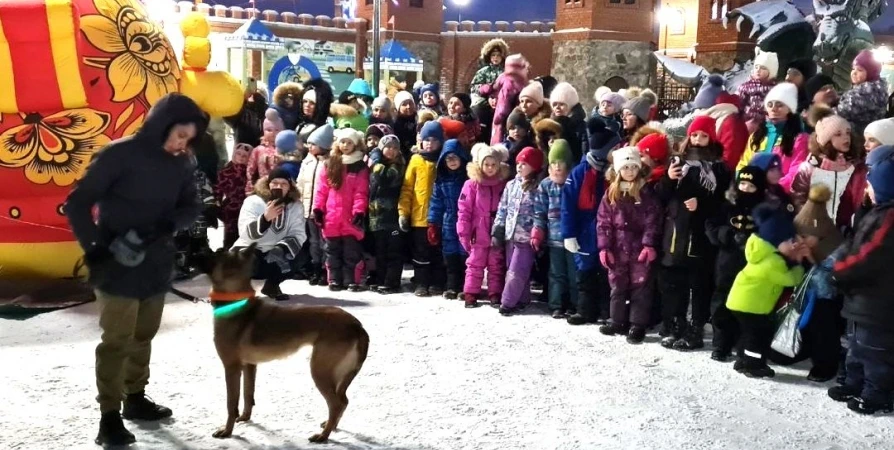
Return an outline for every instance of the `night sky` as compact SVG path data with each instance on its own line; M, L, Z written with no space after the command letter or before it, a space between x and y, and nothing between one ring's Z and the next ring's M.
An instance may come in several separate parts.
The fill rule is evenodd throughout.
M469 0L469 6L463 8L455 7L452 0L445 0L447 7L445 14L445 20L457 20L458 14L462 14L462 20L488 20L493 21L502 20L509 21L520 20L524 21L543 20L552 20L555 16L555 0L530 0L526 1L512 0ZM281 11L292 11L298 13L307 13L315 15L333 15L333 0L256 0L256 7L261 10L270 9ZM894 4L888 7L883 17L875 22L873 27L877 32L894 28ZM205 3L214 4L220 3L224 5L250 7L249 2L242 0L224 0L210 1L206 0ZM797 4L805 10L811 10L811 0L795 0ZM893 30L887 34L894 34Z

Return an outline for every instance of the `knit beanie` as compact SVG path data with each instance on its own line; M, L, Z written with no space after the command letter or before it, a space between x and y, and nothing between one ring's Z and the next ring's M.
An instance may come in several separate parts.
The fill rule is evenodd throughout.
M792 112L796 112L798 109L798 89L796 85L786 82L782 82L773 87L765 97L764 102L764 106L774 101L780 102L787 106Z
M668 157L669 145L666 135L659 133L652 133L639 140L636 145L640 152L648 156L654 161L659 164L663 164Z
M600 156L607 157L608 151L620 142L620 137L618 133L608 128L605 120L599 117L592 117L587 121L589 151L600 153Z
M419 92L420 100L421 101L423 94L427 92L433 94L438 102L440 101L439 87L438 84L433 83L431 84L427 84L422 87Z
M325 124L318 127L311 133L306 141L310 144L316 145L325 150L330 150L334 142L334 132L333 127L329 124Z
M294 180L289 172L280 166L276 167L267 174L267 178L268 182L275 179L283 179L288 180L290 184L294 184Z
M441 125L438 121L429 121L423 126L420 132L422 140L426 140L432 138L436 139L437 141L444 142L444 133L443 129Z
M366 131L366 137L375 136L381 138L387 135L394 134L392 127L386 124L378 123L380 124L374 124L369 126Z
M805 83L804 89L807 96L808 101L812 103L815 96L823 87L828 85L835 86L834 80L830 77L824 74L820 73L808 79Z
M387 147L395 147L400 148L400 142L397 136L392 134L388 134L381 138L378 144L379 148L383 149Z
M636 166L637 170L642 168L641 154L638 148L634 146L629 146L618 149L611 153L612 157L613 165L615 171L620 172L623 167L630 165Z
M865 128L864 133L865 136L874 138L879 141L883 145L894 145L894 118L890 119L883 119L871 123Z
M622 108L624 110L628 110L644 123L649 122L651 104L647 99L640 97L636 97L627 101Z
M858 66L867 72L867 82L879 81L882 67L880 62L878 62L870 50L864 49L856 56L853 62L853 66Z
M815 62L811 59L799 59L793 61L788 64L788 69L792 69L796 70L801 73L804 78L805 82L816 75L817 70L817 66Z
M560 82L555 86L550 95L550 105L558 103L563 103L568 106L569 109L573 107L579 103L579 98L576 89L570 84L566 82Z
M708 77L703 83L693 102L693 107L696 109L706 109L715 105L717 99L721 93L725 92L724 87L724 80L722 76L714 74Z
M825 145L830 142L833 136L840 132L843 133L849 133L851 129L850 123L845 119L837 115L831 115L820 120L816 123L815 130L817 143L821 145Z
M549 149L548 159L549 165L558 162L563 162L566 164L566 168L570 169L573 165L571 149L569 143L563 139L555 139Z
M283 130L276 135L275 142L275 148L278 154L286 154L295 152L297 149L297 145L298 137L296 132L292 130Z
M807 202L793 220L798 234L802 236L816 236L819 240L818 246L814 250L814 255L818 261L826 258L842 242L843 238L835 224L829 215L826 204L831 198L831 190L824 184L815 184L810 188Z
M774 168L781 168L781 160L779 156L770 152L762 152L754 155L749 162L749 165L758 167L766 173L767 173Z
M398 108L406 102L415 103L412 93L405 91L400 91L395 94L394 100L394 104L396 109Z
M460 92L452 95L452 98L457 98L463 105L466 111L468 112L471 110L472 100L471 95L464 93Z
M445 139L456 139L462 134L465 129L465 125L462 121L451 119L448 117L441 117L438 121L442 128Z
M480 168L484 160L488 157L492 157L499 163L505 163L508 159L508 151L504 146L500 145L489 146L489 145L483 143L479 143L474 145L471 151L472 159L473 163Z
M890 146L881 146L870 152L867 161L869 168L867 179L874 192L876 203L881 204L894 200L894 147Z
M777 54L772 52L766 52L759 49L761 48L755 47L756 55L754 61L754 66L761 66L767 69L770 75L770 79L774 79L778 77L779 67L779 63Z
M526 86L522 89L519 95L519 100L526 97L533 101L536 105L543 105L544 101L544 93L543 86L540 82L532 81Z
M390 111L392 108L392 104L390 99L386 96L383 95L376 98L372 103L372 108L377 108L386 110Z
M620 113L621 109L624 105L627 100L624 96L614 92L608 92L602 96L600 100L600 104L607 101L613 105L615 109L615 114Z
M514 127L519 127L529 131L531 131L531 126L530 122L521 110L515 109L509 116L507 120L507 129L510 129Z
M363 134L359 131L352 128L343 128L335 130L334 134L335 142L339 142L343 140L349 140L354 143L355 146L358 146L364 138Z
M766 174L760 167L753 165L747 165L740 170L736 178L736 183L748 182L754 185L758 192L764 192L766 189Z
M784 242L792 239L797 235L793 220L793 216L783 207L779 207L772 204L765 203L756 207L752 212L752 216L757 226L757 235L762 239L768 242L775 248Z
M711 142L717 142L716 131L716 120L710 116L704 115L699 116L695 116L687 129L687 135L690 135L697 131L701 131L707 134Z
M734 105L738 107L742 104L741 99L738 95L729 93L724 91L717 97L715 101L715 105L724 104L730 104Z
M315 89L309 89L304 92L302 99L303 101L307 101L312 103L316 103L317 100L316 91Z
M543 168L544 156L541 150L529 146L524 148L516 157L516 162L523 162L529 165L533 169L534 173L540 172Z
M276 109L272 108L268 108L265 112L265 118L263 122L263 129L271 127L278 132L284 129L284 124L282 119L279 113Z

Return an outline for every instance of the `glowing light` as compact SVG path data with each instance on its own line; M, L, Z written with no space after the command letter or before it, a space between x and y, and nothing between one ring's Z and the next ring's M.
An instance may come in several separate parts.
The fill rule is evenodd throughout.
M873 56L878 62L883 64L894 63L894 51L887 46L883 45L872 50Z
M666 26L678 23L684 22L683 12L681 9L677 8L661 7L658 11L656 15L657 20L662 26Z

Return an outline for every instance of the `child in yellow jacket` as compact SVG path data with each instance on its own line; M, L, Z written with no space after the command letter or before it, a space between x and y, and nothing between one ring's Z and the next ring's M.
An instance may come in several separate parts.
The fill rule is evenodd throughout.
M745 248L746 266L737 276L727 299L726 305L736 318L741 331L739 343L739 359L733 368L751 378L773 377L775 373L766 363L774 331L771 314L785 287L793 287L800 282L804 274L800 261L809 253L809 248L794 241L796 234L792 214L785 209L765 204L754 209L752 214L758 229L747 241Z
M436 166L444 140L443 129L437 121L428 121L421 129L418 150L410 159L404 177L398 207L400 229L404 232L411 232L412 258L415 275L415 295L421 297L430 296L440 296L443 292L446 279L446 274L439 246L430 245L427 236L429 203L433 192L433 187L436 176Z

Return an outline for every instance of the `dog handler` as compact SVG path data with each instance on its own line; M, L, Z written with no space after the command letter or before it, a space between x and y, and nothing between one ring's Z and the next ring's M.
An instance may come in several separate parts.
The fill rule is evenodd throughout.
M151 343L160 325L165 295L171 285L175 258L173 235L175 231L187 229L197 218L200 207L193 177L195 167L187 153L208 124L204 114L192 100L180 94L169 94L162 98L151 108L141 129L134 135L113 141L97 153L81 179L68 197L64 208L74 234L83 249L100 310L101 343L96 347L96 377L99 403L102 415L96 443L102 445L122 445L135 442L135 436L124 428L120 412L123 397L123 417L131 420L158 420L172 416L172 410L155 403L143 394L148 383ZM93 206L98 207L98 220L94 221Z

